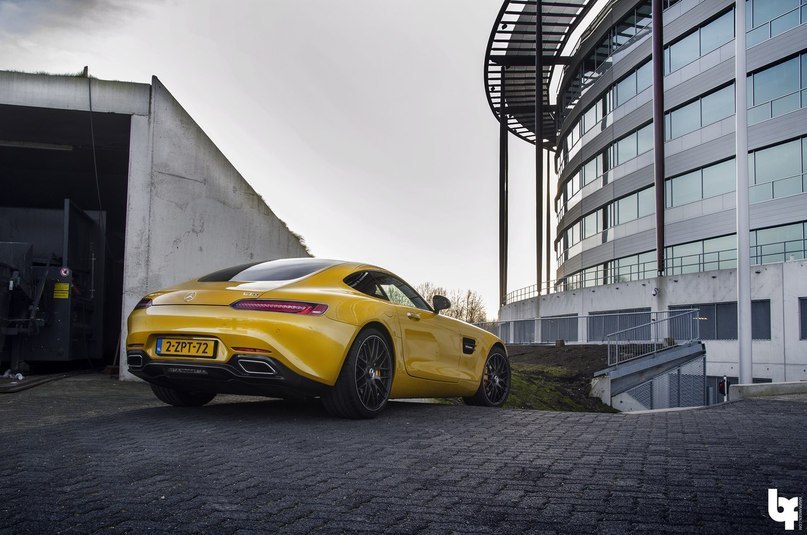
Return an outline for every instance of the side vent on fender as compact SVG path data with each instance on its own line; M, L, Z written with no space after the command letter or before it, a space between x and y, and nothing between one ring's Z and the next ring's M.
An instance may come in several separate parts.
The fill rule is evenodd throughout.
M462 348L464 354L473 354L475 350L476 346L476 342L473 338L463 337L462 342Z

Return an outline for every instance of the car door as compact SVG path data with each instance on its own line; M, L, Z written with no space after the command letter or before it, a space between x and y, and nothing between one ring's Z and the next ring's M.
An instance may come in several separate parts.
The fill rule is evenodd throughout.
M407 373L412 377L448 382L457 382L460 377L459 369L460 357L460 335L453 321L434 312L418 293L402 280L389 274L378 272L373 274L378 284L394 306L402 334L403 358Z

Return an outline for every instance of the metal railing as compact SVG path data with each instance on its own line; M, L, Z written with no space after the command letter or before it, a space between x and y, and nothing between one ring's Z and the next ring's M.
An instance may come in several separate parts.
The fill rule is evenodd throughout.
M648 309L631 312L593 314L579 316L575 314L519 320L480 323L476 325L500 337L505 343L513 345L525 344L555 344L559 342L566 344L607 344L609 334L626 330L634 330L648 339L652 336L650 324L657 322L665 322L671 316L679 316L688 310L680 310L652 312ZM673 335L680 340L680 333L673 329Z
M549 280L549 291L545 281L541 286L541 294L546 295L588 287L642 280L654 277L656 273L656 261L650 261L618 267L615 271L608 273L604 270L593 272L578 272L559 280ZM736 268L736 249L731 249L721 250L667 258L665 275L670 276ZM754 245L750 247L751 265L757 265L807 259L807 239L792 240ZM533 284L510 292L505 296L505 304L510 304L538 296L538 285Z
M617 331L607 335L608 355L608 365L613 366L658 352L668 348L692 342L699 339L699 321L697 309L671 311L660 313L646 324L640 325Z

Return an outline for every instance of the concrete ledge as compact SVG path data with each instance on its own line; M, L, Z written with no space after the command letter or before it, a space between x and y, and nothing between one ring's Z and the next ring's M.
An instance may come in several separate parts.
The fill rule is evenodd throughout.
M801 381L797 382L760 383L756 384L732 384L729 388L729 399L732 401L762 397L775 396L793 394L807 394L807 381Z

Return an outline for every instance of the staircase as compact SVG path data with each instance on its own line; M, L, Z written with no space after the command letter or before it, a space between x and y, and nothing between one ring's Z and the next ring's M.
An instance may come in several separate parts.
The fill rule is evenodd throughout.
M598 395L604 402L622 411L649 410L667 408L704 405L706 389L705 346L699 339L699 326L698 310L694 309L655 313L648 323L607 335L608 355L608 368L596 372L592 385L592 393Z

